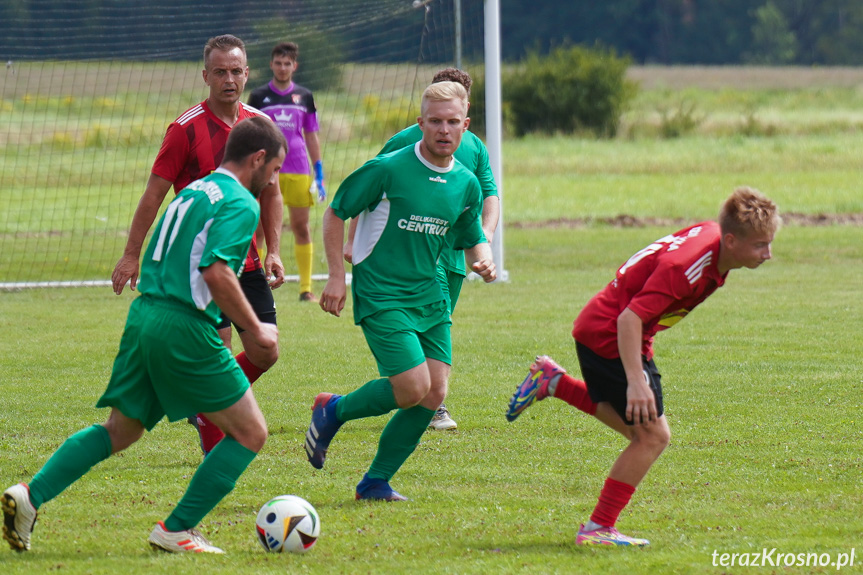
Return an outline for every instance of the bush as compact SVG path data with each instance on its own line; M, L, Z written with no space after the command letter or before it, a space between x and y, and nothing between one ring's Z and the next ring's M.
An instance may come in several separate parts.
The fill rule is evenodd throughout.
M616 134L621 117L627 104L636 95L637 85L624 77L631 60L627 57L618 57L614 51L600 48L590 49L578 46L556 47L546 57L533 50L516 70L505 75L502 80L503 98L517 137L533 132L569 134L588 130L599 137L612 137Z
M662 108L658 110L660 118L660 133L663 138L670 139L677 138L692 133L704 120L706 117L698 113L696 105L691 102L680 101L676 109Z
M363 135L371 142L386 142L390 137L411 124L419 114L419 105L403 99L400 101L383 104L378 96L366 95L362 101L366 121L364 125Z

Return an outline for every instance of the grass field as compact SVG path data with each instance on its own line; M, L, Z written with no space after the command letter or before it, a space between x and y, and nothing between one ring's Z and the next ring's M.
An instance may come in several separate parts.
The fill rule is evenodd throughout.
M192 572L427 573L740 573L712 567L712 551L741 553L775 547L781 552L842 553L860 547L861 463L860 377L856 358L863 339L863 316L854 302L863 278L859 264L863 247L847 227L785 228L775 241L775 259L758 270L733 272L728 284L685 321L660 336L657 348L673 439L621 518L620 529L652 539L651 547L640 550L581 549L572 545L577 524L590 513L605 474L624 442L612 433L557 400L537 404L512 424L502 417L507 400L534 353L550 353L571 370L577 371L569 330L579 307L611 277L618 262L668 230L654 227L621 229L598 227L575 229L510 229L508 258L514 281L500 286L467 285L455 319L455 363L449 404L461 427L456 432L430 433L392 483L413 500L406 504L373 505L353 502L353 488L372 457L383 420L352 421L336 438L325 471L315 471L306 463L301 444L312 398L320 390L347 392L376 373L358 328L295 301L291 288L276 291L282 329L282 359L255 387L273 435L231 496L206 519L202 529L230 553L226 558L153 556L143 541L152 524L170 511L200 459L193 432L186 424L163 424L124 454L108 460L42 510L31 554L0 553L3 573L103 573ZM106 381L131 296L115 297L107 289L14 292L3 296L3 337L0 353L4 408L0 414L0 467L5 483L28 479L66 436L104 416L91 407ZM311 500L321 514L323 530L318 546L306 556L269 556L258 548L253 534L254 512L267 498L283 492L297 493ZM831 567L796 572L835 572Z
M429 432L392 484L412 500L405 504L357 504L352 493L375 451L382 418L351 422L337 435L325 470L315 471L305 461L302 445L312 399L318 391L348 392L377 374L361 333L346 316L338 319L296 302L296 284L275 291L281 329L281 360L254 388L272 432L268 443L229 497L206 518L201 529L229 554L223 558L153 555L144 540L155 522L170 513L201 458L190 426L164 423L126 452L109 459L41 510L30 554L0 550L0 573L140 574L335 573L835 573L837 567L724 567L714 563L713 553L814 553L835 559L856 549L857 565L838 572L860 572L863 561L863 435L858 354L863 345L863 312L859 303L863 254L860 226L830 223L832 217L863 215L859 183L863 137L856 130L863 73L849 69L820 74L797 69L748 75L728 69L637 69L645 88L633 108L630 125L642 125L614 141L538 136L504 143L505 265L512 281L491 286L467 283L454 319L454 367L448 404L460 426L455 432ZM558 400L544 401L510 424L502 417L509 397L536 353L549 353L571 371L578 371L569 329L580 307L613 276L616 266L647 243L690 222L713 217L723 198L740 183L758 187L776 200L783 211L798 214L776 237L773 260L755 271L733 271L727 284L682 323L657 337L657 363L662 373L672 441L620 518L620 530L652 540L646 549L586 549L573 545L577 525L589 516L608 470L624 440ZM126 118L81 81L83 103L33 99L23 124L0 116L0 282L16 274L37 279L108 278L162 132L145 128L160 109L169 122L183 105L156 89L140 102L144 115L124 145L110 127ZM0 487L28 479L68 435L106 416L92 407L107 381L132 294L115 297L108 288L0 292ZM317 547L305 556L269 556L258 546L253 530L255 513L266 500L281 493L296 493L314 503L322 518L322 535ZM673 140L652 136L658 107L694 99L705 119L693 132ZM354 157L373 153L379 143L360 137L362 125L330 140L331 191ZM78 120L98 107L111 110L100 135L80 130ZM50 144L9 141L23 126L41 127ZM750 114L775 130L748 137L739 128ZM19 111L28 91L1 96ZM620 227L602 222L625 215L636 225ZM825 213L827 225L799 225ZM110 67L100 72L122 79L124 71ZM397 81L369 75L371 84ZM290 241L282 249L290 267Z

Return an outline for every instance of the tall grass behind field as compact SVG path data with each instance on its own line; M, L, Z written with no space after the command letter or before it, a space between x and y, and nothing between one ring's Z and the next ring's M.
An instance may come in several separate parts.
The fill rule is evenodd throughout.
M605 141L532 137L505 143L503 192L505 222L537 222L560 219L609 218L624 214L640 218L707 219L715 217L719 204L737 186L746 185L758 188L775 200L784 211L811 214L834 214L863 213L863 197L859 192L859 175L863 166L859 150L863 140L860 134L843 134L763 138L693 136L669 140L646 139Z
M863 72L860 68L738 67L660 67L631 67L627 76L641 86L638 95L623 118L622 132L629 137L654 136L663 132L663 122L693 122L691 132L712 135L734 135L825 134L855 131L863 124Z

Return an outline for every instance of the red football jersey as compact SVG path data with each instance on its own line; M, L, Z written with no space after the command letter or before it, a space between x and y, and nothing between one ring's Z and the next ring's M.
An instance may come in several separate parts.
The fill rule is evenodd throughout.
M170 124L152 169L152 173L173 183L174 192L178 193L191 183L213 172L220 164L223 158L226 142L231 128L215 115L204 101L188 110ZM244 267L245 272L262 268L254 236ZM257 115L268 117L259 111L240 102L238 122Z
M642 354L649 359L653 357L653 341L656 333L677 323L725 282L728 273L719 274L718 265L721 233L717 222L702 222L657 240L631 257L617 272L615 279L589 301L574 322L573 337L599 355L609 359L619 357L617 334L617 318L627 306L642 319L644 325L643 332Z

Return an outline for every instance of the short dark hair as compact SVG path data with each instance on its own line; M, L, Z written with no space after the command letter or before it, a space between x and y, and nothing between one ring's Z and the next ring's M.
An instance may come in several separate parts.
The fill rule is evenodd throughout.
M472 79L468 73L456 68L449 67L441 70L436 73L433 78L432 83L437 83L445 81L450 81L458 83L465 87L469 96L472 83Z
M299 53L299 48L297 44L293 42L283 42L274 46L271 52L271 61L278 56L286 56L295 62L298 61Z
M227 142L223 158L223 163L230 162L241 162L247 157L262 149L266 152L265 160L269 161L278 156L283 149L287 152L287 144L284 136L271 120L264 116L255 116L239 122L231 129Z
M246 56L245 43L239 38L230 34L226 34L210 38L205 45L203 56L204 56L204 65L206 66L210 53L215 50L225 51L229 51L235 48L239 48Z

